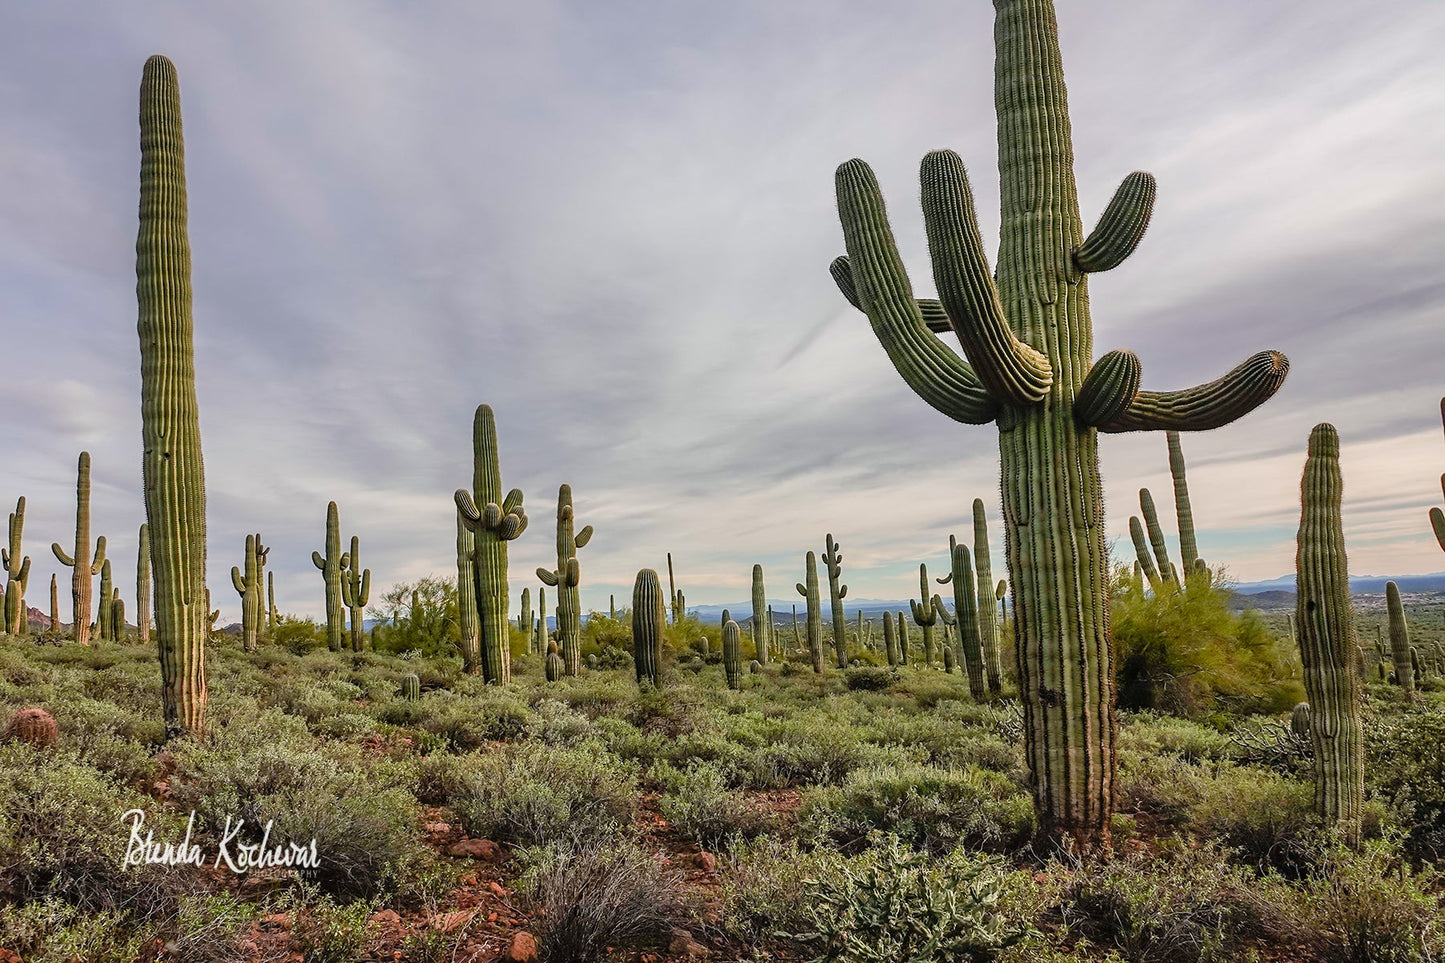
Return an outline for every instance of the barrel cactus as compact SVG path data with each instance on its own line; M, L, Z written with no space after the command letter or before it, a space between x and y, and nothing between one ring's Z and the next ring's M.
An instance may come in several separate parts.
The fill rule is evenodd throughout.
M25 499L22 495L17 501L16 510L9 515L8 536L8 548L0 548L0 555L7 577L4 599L4 631L9 634L22 634L25 621L23 617L27 607L24 598L27 588L31 561L29 556L23 556L22 541L25 507Z
M74 555L66 553L58 543L52 543L53 554L63 565L73 568L72 583L72 634L76 641L84 646L90 640L93 579L101 570L105 554L105 537L97 537L93 561L90 552L90 517L91 459L88 452L81 452L78 460L76 528Z
M723 663L728 687L732 689L739 689L741 685L742 671L740 634L740 628L734 620L729 620L723 624L722 637Z
M579 569L577 551L587 545L594 533L591 524L574 533L575 517L570 486L564 483L559 487L556 536L557 568L550 570L539 567L536 574L546 585L558 587L557 630L568 675L576 675L581 666Z
M548 641L547 646L547 654L545 660L545 677L548 682L556 682L561 680L566 674L565 662L560 654L557 641ZM545 617L539 620L539 626L545 624Z
M826 535L825 551L823 559L827 572L829 584L835 651L838 669L846 668L848 664L844 607L843 601L847 593L847 586L840 583L842 557L837 544L830 533Z
M1117 726L1109 616L1109 575L1096 433L1144 430L1207 430L1230 423L1268 399L1282 382L1288 366L1283 354L1262 351L1215 382L1178 392L1140 391L1142 365L1130 351L1112 351L1094 360L1087 275L1117 267L1134 251L1148 224L1155 192L1153 176L1137 172L1126 177L1092 234L1085 236L1078 206L1067 102L1053 0L995 0L996 87L1002 215L997 272L988 263L964 166L953 151L931 152L922 162L923 208L938 300L917 301L890 230L877 180L866 163L852 159L837 170L836 188L847 253L831 270L845 297L868 316L875 333L905 381L930 405L962 424L998 423L1008 567L1015 600L1016 664L1023 707L1026 755L1039 828L1045 837L1069 836L1084 848L1106 843L1115 796ZM967 361L950 351L933 331L956 333Z
M508 560L507 543L519 537L528 526L521 489L513 488L503 496L494 413L485 403L474 412L473 435L473 458L474 470L472 490L457 489L454 496L461 523L471 535L471 587L475 597L476 617L474 633L463 637L464 666L467 672L480 672L487 684L505 684L511 678L510 651Z
M403 699L410 701L415 701L420 699L421 693L420 681L418 675L414 673L408 673L402 677L400 685L400 694Z
M632 628L636 677L639 685L661 686L662 639L667 619L666 606L658 575L654 569L642 569L636 576L632 600Z
M25 743L40 748L49 747L57 741L59 733L57 721L44 709L33 708L20 709L8 719L0 733L0 741L9 742L13 741Z
M807 640L809 656L815 673L821 673L823 665L822 632L822 622L819 601L819 592L816 554L810 550L806 555L805 568L805 583L796 583L796 591L805 598L807 606Z
M156 630L161 667L164 717L169 733L185 730L199 738L203 733L207 692L204 652L209 613L206 586L206 522L204 476L194 369L192 302L183 143L178 82L174 66L165 57L153 56L145 65L140 93L141 175L137 261L138 330L141 350L141 394L144 498L152 545Z
M1409 631L1398 586L1394 581L1387 581L1385 586L1391 653L1395 671L1395 683L1408 693L1414 693L1416 686L1414 663L1411 658L1411 645Z
M1309 697L1315 778L1315 807L1327 825L1338 827L1351 842L1358 842L1364 790L1363 735L1354 627L1341 515L1342 484L1338 436L1333 426L1321 423L1312 430L1301 486L1301 520L1297 537L1297 594L1296 617L1306 693ZM1403 658L1404 671L1409 671L1408 651Z

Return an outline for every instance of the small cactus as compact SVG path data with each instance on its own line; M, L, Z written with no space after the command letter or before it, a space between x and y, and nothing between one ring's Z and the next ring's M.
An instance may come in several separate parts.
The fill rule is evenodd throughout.
M755 659L749 662L749 674L762 674L762 664L757 660Z
M18 741L40 748L52 746L57 740L59 735L57 722L48 712L39 708L26 708L18 711L9 718L0 734L0 741Z
M244 570L234 565L231 570L232 585L241 597L243 651L254 652L259 631L261 612L261 571L270 548L262 544L260 534L247 534L245 542Z
M740 629L737 623L731 619L724 623L722 634L723 661L728 687L732 689L739 689L741 685L741 656Z
M893 619L888 613L884 613L883 621L884 642L887 660L889 667L896 667L899 663L899 653L896 639Z
M418 675L414 673L409 673L402 677L400 685L400 694L403 699L409 701L416 701L420 699L421 695L420 681Z
M974 530L973 560L976 577L976 601L975 610L978 634L988 686L992 693L997 694L1002 690L1002 665L999 644L998 624L992 615L995 587L992 579L990 553L985 505L982 500L975 498L972 507ZM1000 588L1007 583L999 581Z
M575 675L580 669L580 599L579 588L580 574L577 551L587 545L594 533L591 524L574 533L575 516L570 485L563 484L559 487L556 534L557 567L551 570L539 567L536 574L543 583L558 588L557 630L568 675Z
M940 584L952 583L955 603L954 615L950 616L945 612L941 613L948 625L957 623L959 642L972 698L980 703L985 697L984 685L987 662L981 640L981 621L993 622L991 618L980 620L977 596L979 586L992 587L991 577L980 582L975 580L969 549L950 534L951 571L949 575L935 580ZM952 668L946 661L945 670L952 672Z
M1392 659L1395 669L1396 684L1408 693L1414 693L1416 686L1414 662L1411 657L1412 651L1408 627L1398 587L1394 581L1387 581L1385 587Z
M752 620L751 624L754 647L754 657L756 661L766 663L769 657L769 630L771 623L767 608L763 569L760 564L754 564L752 571Z
M142 523L139 528L138 537L137 570L137 609L136 613L139 641L143 644L150 644L151 600L150 540L148 524Z
M111 560L107 557L102 566L99 588L99 597L97 608L96 626L98 635L101 640L113 640L113 624L110 615L110 605L114 595Z
M1298 736L1307 738L1310 734L1310 706L1308 702L1301 702L1294 706L1291 713L1291 731Z
M896 613L897 641L900 663L904 665L909 665L908 651L909 645L909 633L905 613L900 611Z
M548 641L547 646L547 653L545 661L545 677L548 682L558 682L566 675L566 668L565 663L561 655L556 641ZM545 615L539 618L539 632L545 631Z

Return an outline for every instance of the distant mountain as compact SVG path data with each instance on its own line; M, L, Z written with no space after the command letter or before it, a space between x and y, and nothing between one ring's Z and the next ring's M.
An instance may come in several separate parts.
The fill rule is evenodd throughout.
M1352 594L1382 594L1386 581L1395 581L1402 593L1424 593L1445 592L1445 572L1426 575L1394 576L1363 575L1350 577L1349 581ZM1295 590L1295 576L1291 574L1267 581L1240 583L1234 586L1235 592L1241 595L1255 595L1266 592L1283 591L1293 597Z

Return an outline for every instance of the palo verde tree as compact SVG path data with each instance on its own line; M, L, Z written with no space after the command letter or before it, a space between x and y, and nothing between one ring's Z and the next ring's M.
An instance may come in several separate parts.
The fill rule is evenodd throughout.
M922 204L938 300L917 300L888 223L878 182L869 166L856 158L837 168L836 192L847 252L830 269L845 297L864 313L902 378L931 406L961 424L997 424L1007 561L1015 599L1016 666L1025 724L1025 746L1040 831L1048 837L1069 836L1085 847L1106 842L1114 803L1117 730L1109 617L1109 579L1096 433L1147 430L1206 430L1228 424L1268 399L1284 380L1288 361L1276 351L1258 353L1217 381L1181 391L1141 391L1141 361L1130 351L1115 350L1095 359L1086 276L1121 265L1143 236L1152 210L1156 182L1139 171L1126 177L1092 233L1086 236L1078 207L1069 117L1053 0L995 0L995 82L1002 212L997 273L988 265L964 164L952 151L933 151L921 162ZM966 360L957 356L934 333L950 331L959 338Z

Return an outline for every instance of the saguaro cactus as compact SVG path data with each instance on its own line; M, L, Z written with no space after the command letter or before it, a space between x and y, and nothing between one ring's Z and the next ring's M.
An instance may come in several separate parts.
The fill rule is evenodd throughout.
M144 447L143 470L147 521L151 530L157 633L162 675L165 718L168 730L186 729L198 737L203 733L206 696L204 650L208 621L205 584L206 534L204 476L195 385L189 251L183 145L178 84L173 64L157 55L146 62L141 89L141 193L137 256L138 329L141 348L142 415Z
M103 561L100 580L96 622L97 632L101 640L115 640L112 631L112 620L110 616L110 607L114 593L111 559L107 558Z
M669 551L667 558L669 577L669 602L671 606L672 621L675 625L685 614L682 602L682 594L676 589L672 556Z
M975 581L968 547L958 543L955 537L950 535L950 555L952 566L950 574L937 580L941 584L952 584L956 611L952 619L957 623L960 648L969 682L971 696L978 702L984 699L985 660L980 640L978 609L976 595L979 583ZM990 592L989 613L992 607ZM982 584L991 585L991 579Z
M1445 513L1438 507L1432 507L1429 512L1430 521L1440 547L1445 551ZM1445 398L1442 398L1440 403L1442 423L1445 423ZM1442 493L1445 493L1445 473L1442 473L1441 478Z
M925 667L932 669L935 655L934 627L938 620L938 613L942 606L936 595L930 595L928 581L926 562L920 565L920 590L921 600L910 600L910 605L915 623L921 627L924 650Z
M908 650L910 641L905 613L901 611L896 613L897 643L901 664L905 665L909 664Z
M740 628L734 620L727 620L724 624L722 630L722 640L723 662L728 688L737 689L741 687L742 666L741 655Z
M832 612L832 622L837 663L840 669L847 667L848 662L846 638L846 627L843 600L846 596L848 586L840 584L841 569L840 565L842 556L831 534L826 535L826 550L823 558L828 574Z
M754 659L763 665L769 661L769 640L771 625L770 611L767 606L763 570L761 564L754 564L752 571L752 632L754 647Z
M1085 237L1078 207L1066 94L1052 0L995 0L996 86L1002 215L997 275L987 262L964 165L952 151L931 152L922 164L923 208L939 301L916 301L893 238L874 173L860 160L847 161L836 172L838 204L848 254L831 267L844 296L864 312L903 379L932 406L962 424L998 423L1008 565L1015 598L1016 647L1026 753L1039 825L1045 836L1071 835L1084 847L1106 841L1114 797L1116 721L1108 599L1109 572L1096 435L1098 431L1203 430L1225 425L1258 406L1278 388L1288 367L1284 355L1263 351L1213 383L1180 392L1140 391L1141 364L1133 353L1115 350L1094 361L1086 275L1118 266L1140 242L1152 210L1155 186L1150 174L1127 176L1093 233ZM952 329L960 338L967 364L932 334Z
M58 632L60 627L58 589L58 582L57 577L53 572L50 588L50 625L49 627L51 632Z
M524 588L521 595L520 604L520 611L518 617L518 630L524 633L530 632L532 624L532 615L529 588ZM615 609L609 616L615 620Z
M343 644L345 613L342 595L342 570L349 562L348 556L342 552L338 508L333 500L328 505L326 527L326 555L313 551L312 562L322 573L324 578L328 647L332 651L341 651Z
M566 666L558 650L558 644L554 641L547 641L547 654L545 658L545 677L547 682L557 682L566 675ZM538 619L538 634L545 633L545 613Z
M31 560L29 556L23 556L22 540L26 499L22 496L18 499L15 511L8 516L8 548L0 549L7 578L4 599L4 631L9 634L24 634L27 621L25 617L27 606L24 596L28 588L28 578Z
M539 653L548 652L547 610L545 588L539 587L536 623L536 646Z
M636 677L639 685L661 686L661 657L663 630L667 620L666 606L657 572L651 569L642 569L636 576L632 601L632 628Z
M1394 581L1387 581L1385 586L1391 653L1394 666L1396 684L1407 692L1413 694L1416 687L1414 664L1410 658L1411 646L1409 632L1398 587Z
M139 639L142 644L150 643L151 599L150 543L148 524L143 523L139 526L138 537L137 570L136 582L137 602L136 616Z
M52 552L62 564L73 568L72 583L72 636L82 645L88 644L90 638L93 579L101 570L105 552L105 536L97 537L93 562L90 553L90 478L91 460L88 452L81 452L78 459L76 533L74 556L67 554L57 542L52 544Z
M111 603L108 609L110 621L110 636L112 640L121 641L126 622L124 601L121 597L119 588L114 588Z
M487 684L504 684L511 678L508 616L509 596L507 543L525 532L528 522L523 506L523 492L515 487L503 496L494 415L490 406L483 404L476 409L473 428L474 469L473 492L458 488L454 496L462 522L472 535L473 579L477 610L476 634L463 639L465 668L470 672L480 670Z
M1169 557L1165 536L1159 520L1156 506L1148 489L1142 487L1139 492L1141 511L1161 581L1178 583L1177 571Z
M348 565L341 575L343 603L350 611L350 629L351 647L354 652L363 652L365 635L364 624L364 610L369 601L370 569L363 569L359 560L359 537L353 534L349 551L343 558L347 559Z
M884 613L882 621L883 625L885 653L889 667L893 667L899 665L899 653L894 628L894 620L888 613Z
M250 652L255 650L260 625L262 600L261 589L261 570L270 548L261 544L260 533L246 535L244 562L244 575L240 567L232 566L231 573L233 586L241 598L243 651Z
M1296 617L1305 687L1311 709L1311 734L1314 756L1316 810L1328 825L1338 826L1350 841L1358 843L1364 784L1363 736L1356 657L1356 644L1341 516L1342 483L1337 432L1331 424L1319 424L1312 430L1301 486L1302 515L1297 537L1297 596ZM1402 662L1408 672L1408 650Z
M988 686L991 692L998 694L1002 688L1002 669L998 633L998 623L993 613L995 602L985 506L982 500L976 498L973 503L974 537L973 561L976 574L976 611L978 623L978 634Z
M580 573L576 552L588 543L593 533L591 524L574 534L575 519L570 486L564 483L559 487L557 519L557 569L551 570L539 567L536 574L547 585L558 588L557 630L568 675L575 676L580 670L580 596L578 588Z
M816 554L810 550L806 555L805 566L805 582L796 584L796 591L805 598L807 606L807 637L809 657L815 673L821 673L823 662L822 639L822 623L820 607Z
M1186 475L1186 465L1182 452L1179 432L1171 430L1166 432L1170 468L1174 494L1183 572L1186 578L1202 570L1202 561L1199 556Z
M274 580L274 572L267 572L267 626L268 634L274 633L278 617L275 603Z

